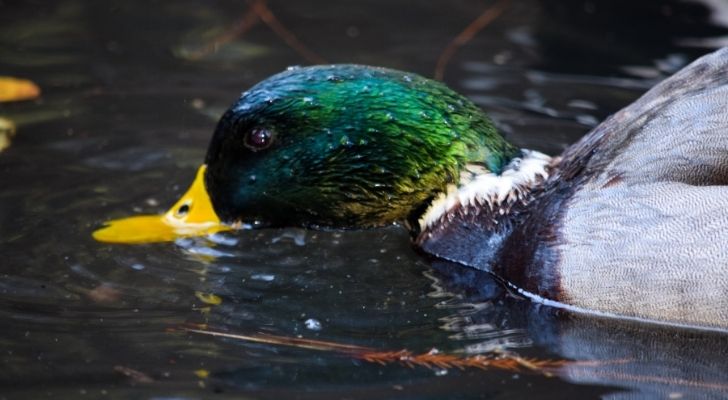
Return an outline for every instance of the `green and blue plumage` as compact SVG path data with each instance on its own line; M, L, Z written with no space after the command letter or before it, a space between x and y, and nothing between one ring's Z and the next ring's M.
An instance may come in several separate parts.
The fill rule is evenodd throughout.
M393 70L354 65L338 65L290 69L265 80L244 93L222 118L212 139L206 160L209 168L205 179L215 208L223 220L248 222L261 221L274 225L294 224L324 226L376 226L412 217L438 193L445 192L448 184L457 184L461 168L466 164L478 164L497 174L519 151L502 138L486 115L473 103L440 83L417 75ZM246 148L246 134L264 128L273 138L270 147L257 151Z

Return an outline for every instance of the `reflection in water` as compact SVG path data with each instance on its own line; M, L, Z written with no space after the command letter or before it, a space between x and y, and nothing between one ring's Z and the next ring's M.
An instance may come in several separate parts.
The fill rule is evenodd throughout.
M697 397L722 398L728 389L728 336L718 333L680 329L650 324L643 324L568 313L522 299L504 299L500 293L489 300L498 303L498 307L483 307L477 312L467 312L468 323L456 327L460 332L467 333L470 329L485 326L492 328L490 335L507 339L513 332L526 333L524 340L515 344L532 342L536 345L548 349L555 357L577 361L593 361L594 363L568 363L557 372L558 376L576 383L595 383L624 388L605 397L612 399L651 398L693 398ZM486 286L496 284L489 274L445 263L439 263L434 266L440 275L441 284L456 293L464 293L474 280ZM466 302L477 301L482 302L489 298L488 293L470 293L459 300ZM447 319L460 319L460 312ZM474 345L468 345L464 350L470 352Z
M0 105L0 114L19 127L12 146L0 153L0 320L4 323L0 341L0 398L156 397L203 398L211 396L274 399L468 398L721 397L726 391L726 336L569 315L525 300L503 290L489 275L424 258L411 249L406 232L396 227L366 231L322 232L297 229L246 231L161 245L111 246L95 243L89 234L101 221L130 213L160 213L182 193L202 158L217 116L245 88L273 73L307 60L268 23L245 25L247 4L233 1L217 3L65 0L51 3L0 3L0 75L30 78L43 88L41 100ZM523 147L558 153L596 124L666 76L726 38L725 6L715 1L587 1L510 1L507 9L451 56L444 80L488 109L507 138ZM269 1L265 4L281 25L309 50L333 62L356 62L405 69L431 76L443 48L492 2L464 1L454 3L370 1L365 2ZM433 349L464 356L504 351L535 359L597 360L596 364L571 363L553 377L519 372L414 368L373 364L340 355L168 331L192 322L232 332L312 338L388 350L407 349L421 354ZM227 34L233 35L197 58L188 56Z

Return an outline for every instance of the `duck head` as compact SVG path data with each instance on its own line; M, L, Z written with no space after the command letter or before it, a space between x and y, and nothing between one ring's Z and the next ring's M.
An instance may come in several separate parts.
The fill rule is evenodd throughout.
M163 216L139 216L113 221L93 234L98 241L135 243L173 240L178 237L209 234L241 225L328 227L345 228L372 227L404 221L415 233L422 228L421 220L426 211L461 183L466 167L497 175L521 152L501 137L488 117L473 103L440 83L417 75L388 69L354 65L333 65L290 69L264 80L243 94L223 115L212 137L205 160L190 190Z

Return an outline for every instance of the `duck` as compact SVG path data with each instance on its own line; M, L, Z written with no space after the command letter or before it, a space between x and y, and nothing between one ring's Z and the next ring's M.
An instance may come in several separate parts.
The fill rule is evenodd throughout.
M490 273L513 292L543 304L596 315L700 329L728 331L728 73L728 47L698 59L610 117L561 154L552 156L510 144L480 107L441 83L416 74L378 67L344 64L290 68L251 87L222 115L213 134L206 155L188 192L163 215L132 216L107 222L92 234L97 241L108 243L150 243L244 228L297 226L313 229L368 229L397 223L409 230L415 247L429 256Z

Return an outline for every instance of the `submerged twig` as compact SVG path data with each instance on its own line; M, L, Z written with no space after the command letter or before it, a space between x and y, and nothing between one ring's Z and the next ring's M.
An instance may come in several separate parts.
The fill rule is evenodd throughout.
M202 48L192 53L187 57L194 60L200 59L209 54L215 52L222 46L235 40L240 38L249 31L261 21L266 24L269 28L291 48L310 63L319 64L326 63L326 60L311 50L306 46L290 31L280 22L267 5L267 0L249 0L247 10L241 19L232 27L212 40Z
M509 6L510 0L499 0L497 3L487 8L472 22L450 42L440 55L437 62L434 74L435 79L442 80L449 61L458 49L468 43L476 34L487 26L500 16Z
M265 0L252 0L250 3L252 9L264 23L270 27L280 38L300 55L308 61L315 64L325 64L327 61L304 45L295 35L281 24L281 23L268 7Z
M153 383L155 380L148 375L140 371L127 367L119 365L113 367L114 371L127 377L134 383Z
M250 5L241 19L231 28L216 37L202 48L189 54L189 58L193 60L201 59L209 54L217 51L219 47L231 42L241 37L255 26L260 20L252 5Z
M262 334L243 335L202 329L184 327L180 329L188 332L201 334L218 337L223 337L257 343L280 345L313 350L324 351L331 351L350 354L374 351L370 348L359 346L319 340Z

